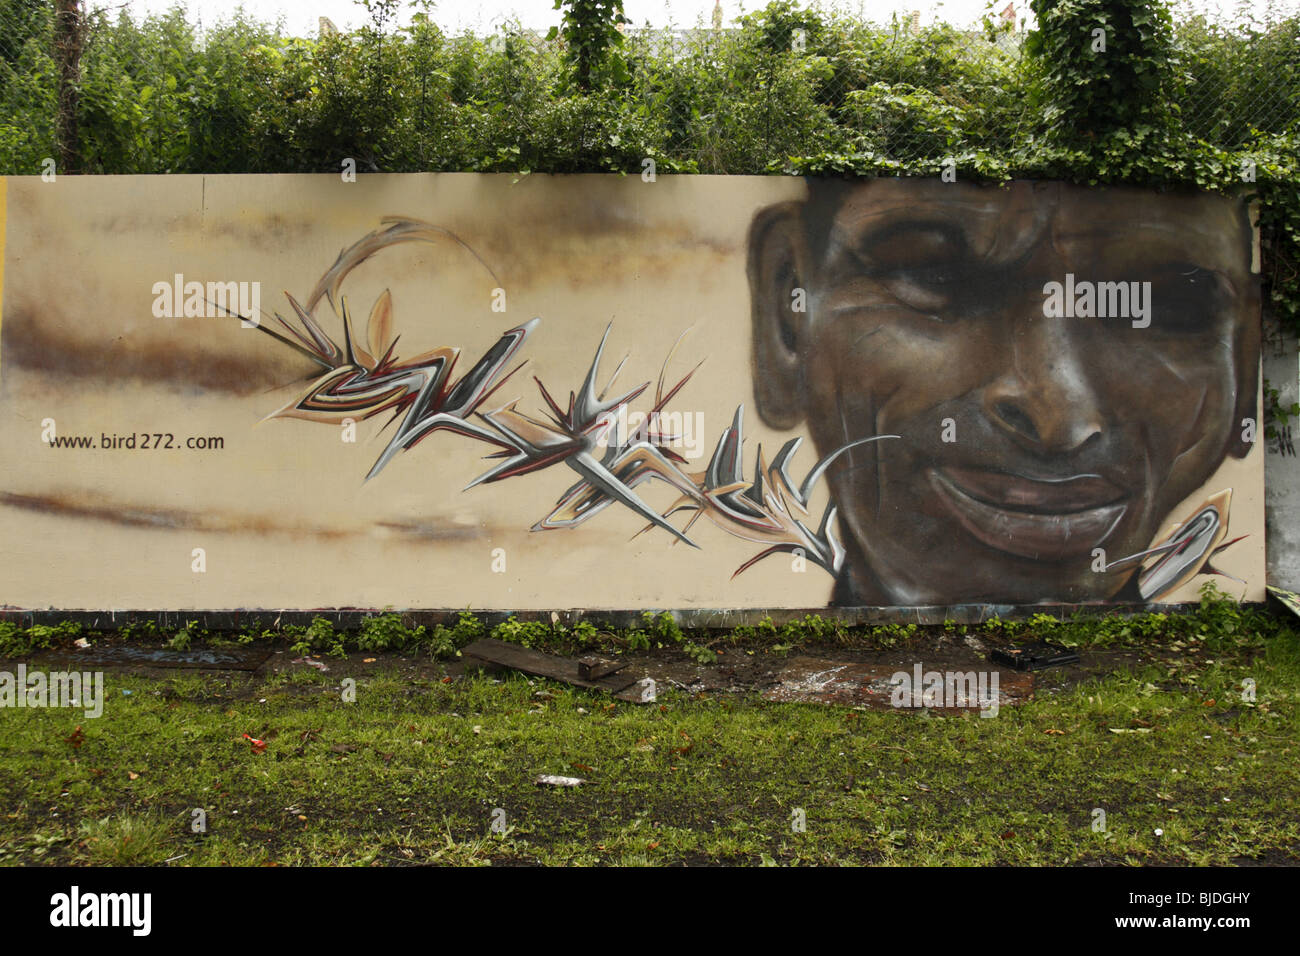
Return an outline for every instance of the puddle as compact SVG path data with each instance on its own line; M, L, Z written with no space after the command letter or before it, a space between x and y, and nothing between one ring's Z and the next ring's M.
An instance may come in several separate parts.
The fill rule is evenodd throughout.
M41 664L65 664L77 669L85 669L89 666L138 666L164 668L253 671L258 669L272 653L271 649L246 647L226 648L204 648L181 651L164 648L147 648L125 645L93 645L87 649L71 651L63 650L44 653L37 658Z

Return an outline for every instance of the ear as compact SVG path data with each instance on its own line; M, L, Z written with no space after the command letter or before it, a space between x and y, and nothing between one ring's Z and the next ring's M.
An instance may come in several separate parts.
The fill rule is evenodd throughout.
M1259 418L1260 410L1258 397L1261 355L1261 281L1259 275L1253 275L1250 282L1250 290L1235 338L1235 356L1237 391L1232 431L1227 450L1233 458L1244 459L1256 444L1263 441L1263 424ZM1242 437L1244 419L1255 421L1255 442L1245 442Z
M760 211L751 223L748 240L748 274L751 299L753 352L752 361L755 398L759 416L768 426L787 430L799 424L804 418L804 377L803 346L806 335L807 312L794 312L794 289L803 289L805 309L807 305L807 253L800 213L802 203L794 201L770 206Z

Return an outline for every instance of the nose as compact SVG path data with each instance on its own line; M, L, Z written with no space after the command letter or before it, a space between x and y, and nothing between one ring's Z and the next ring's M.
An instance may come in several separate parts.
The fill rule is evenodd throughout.
M1075 452L1102 437L1103 425L1100 404L1086 364L1096 355L1085 355L1066 324L1078 320L1031 315L1013 328L1005 372L983 390L982 411L995 427L1025 449L1040 455L1059 455Z

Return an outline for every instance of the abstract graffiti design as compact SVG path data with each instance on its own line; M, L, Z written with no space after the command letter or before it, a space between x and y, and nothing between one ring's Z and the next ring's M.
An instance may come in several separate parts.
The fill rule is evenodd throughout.
M1211 559L1247 536L1242 535L1224 543L1227 534L1232 490L1227 488L1207 499L1185 520L1172 527L1153 548L1109 563L1104 568L1108 572L1147 565L1138 573L1138 587L1143 599L1154 600L1171 592L1199 574L1215 574L1243 583L1240 579L1213 566Z
M451 377L460 350L443 347L402 362L394 356L398 337L392 333L392 297L386 290L373 305L367 324L368 350L356 337L346 299L337 293L347 273L380 250L399 242L458 239L444 229L414 220L386 220L389 226L368 235L344 251L309 296L305 307L286 294L301 330L277 312L272 315L286 335L259 321L256 328L299 352L326 371L321 376L313 376L308 390L267 418L288 417L336 425L352 418L367 419L391 409L394 419L405 414L395 433L366 477L374 477L400 451L407 450L436 431L443 429L499 445L497 434L473 422L470 417L522 364L502 377L503 370L537 324L537 319L506 332L492 349L462 377L452 384ZM323 331L313 312L322 297L341 309L344 343L341 347Z
M606 398L627 360L622 360L603 389L597 388L600 363L611 328L607 327L584 379L563 410L539 378L533 377L547 408L547 422L519 411L517 399L495 410L479 411L485 401L526 364L501 374L541 321L538 317L508 331L459 381L450 382L460 349L443 347L402 362L395 356L391 294L386 290L374 303L366 326L367 348L356 335L346 297L338 293L343 280L352 269L387 246L406 241L460 240L447 230L417 220L389 217L385 225L343 251L303 305L286 293L297 325L277 312L271 314L280 330L258 320L255 327L324 369L299 396L270 415L336 425L393 411L386 427L402 420L365 479L373 478L396 456L440 429L498 447L489 457L501 461L471 482L468 488L534 472L562 462L580 477L532 531L576 527L617 502L668 534L696 548L686 533L702 514L724 531L768 547L736 569L733 578L766 557L783 552L798 555L833 575L840 571L846 553L835 537L836 508L828 503L816 531L804 522L814 487L836 459L851 448L898 435L871 436L845 445L819 461L799 485L787 471L802 439L787 441L769 467L759 446L753 482L742 477L743 405L737 407L732 424L722 433L707 470L695 474L682 470L687 461L670 447L675 436L658 428L666 406L689 381L699 364L665 392L664 374L681 337L664 361L651 410L629 434L620 434L619 413L649 387L648 381L614 398ZM662 515L635 493L636 487L653 478L669 484L682 496ZM323 328L314 311L323 298L337 308L344 335L341 347ZM678 512L692 513L683 531L667 519ZM229 314L248 323L256 317Z

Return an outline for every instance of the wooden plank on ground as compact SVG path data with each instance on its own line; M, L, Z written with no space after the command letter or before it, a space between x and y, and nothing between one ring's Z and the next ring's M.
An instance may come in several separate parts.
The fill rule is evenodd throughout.
M609 673L590 679L584 678L580 672L580 661L559 657L491 638L482 638L462 649L461 654L467 662L507 668L591 689L604 690L623 700L642 702L637 679L622 673Z

